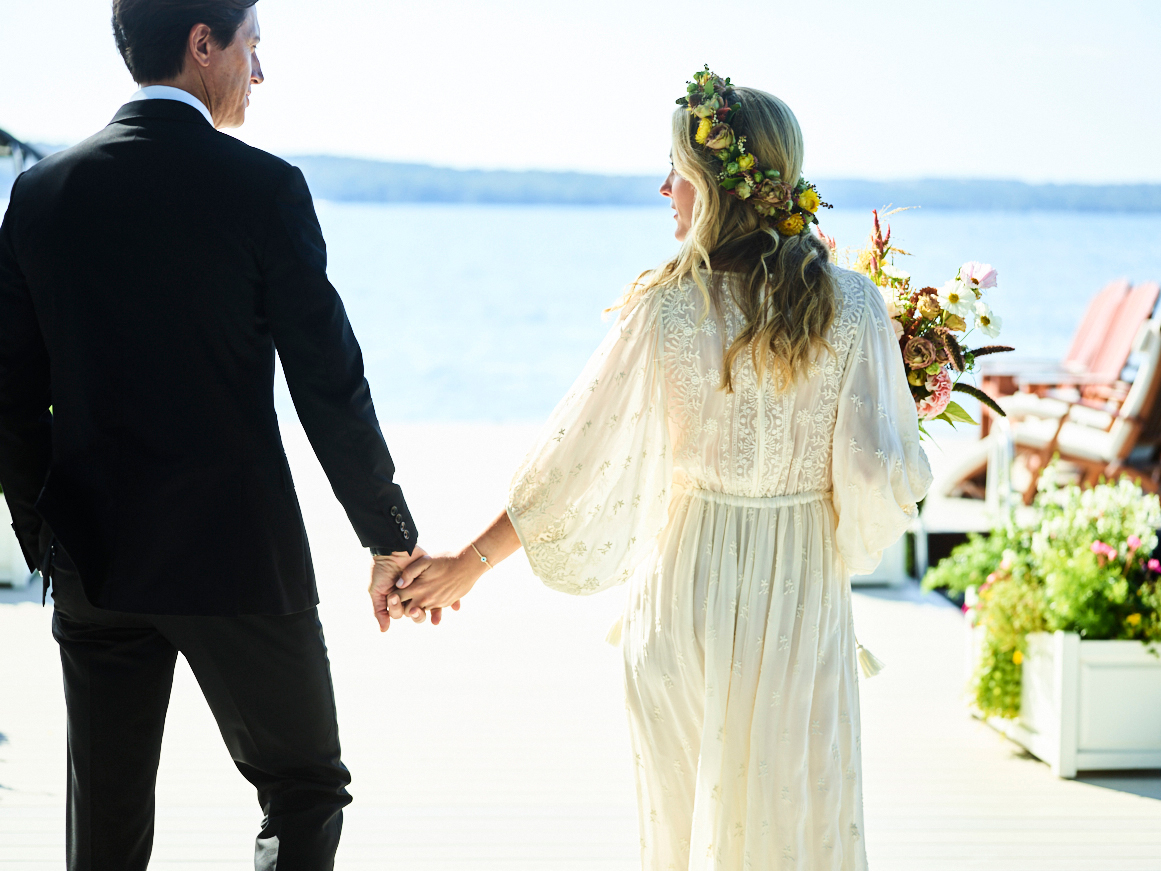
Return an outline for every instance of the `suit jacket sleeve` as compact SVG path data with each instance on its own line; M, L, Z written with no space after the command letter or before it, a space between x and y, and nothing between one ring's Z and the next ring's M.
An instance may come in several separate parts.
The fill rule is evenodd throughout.
M274 214L270 219L262 265L266 287L266 310L273 338L298 415L335 493L364 547L412 553L418 535L400 489L393 481L394 466L376 416L360 350L339 295L326 277L326 248L305 178L297 168L289 167L277 193Z
M10 205L0 229L0 482L13 519L13 525L30 571L39 567L51 534L34 507L45 482L52 457L50 365L47 351L26 281L17 256L16 232L19 180L12 190Z

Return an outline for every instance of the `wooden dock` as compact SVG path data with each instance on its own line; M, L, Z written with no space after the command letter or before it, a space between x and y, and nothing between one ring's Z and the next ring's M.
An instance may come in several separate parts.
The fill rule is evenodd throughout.
M300 430L290 428L286 443L311 534L338 699L345 759L355 779L337 868L396 871L633 871L638 868L636 814L618 656L602 639L620 605L617 593L577 600L543 589L519 557L502 566L440 627L395 626L385 637L377 632L366 601L367 556L360 550ZM897 590L861 590L854 595L859 638L888 664L883 674L863 684L866 826L871 867L877 871L1161 871L1161 775L1137 774L1064 781L967 713L963 703L963 622L957 609L910 586ZM31 593L0 593L0 871L47 871L63 864L64 714L58 656L49 632L50 609L41 610ZM152 867L169 871L241 871L251 867L252 841L261 816L250 788L234 770L190 672L179 662L160 773L157 837ZM416 425L387 431L425 547L459 546L502 506L507 479L532 435L528 427Z

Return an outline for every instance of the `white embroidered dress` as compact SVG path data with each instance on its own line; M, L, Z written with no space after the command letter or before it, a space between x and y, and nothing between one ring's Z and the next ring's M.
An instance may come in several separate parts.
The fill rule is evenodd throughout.
M552 588L583 595L630 580L623 634L627 695L637 769L642 855L645 870L812 871L865 868L856 659L848 574L869 572L912 519L931 482L900 355L882 296L868 280L856 273L834 269L841 295L830 340L836 354L822 356L796 388L784 393L758 378L747 359L737 364L734 394L719 389L724 344L743 326L740 312L705 315L701 294L692 282L652 292L620 319L560 406L513 482L508 510L535 573Z

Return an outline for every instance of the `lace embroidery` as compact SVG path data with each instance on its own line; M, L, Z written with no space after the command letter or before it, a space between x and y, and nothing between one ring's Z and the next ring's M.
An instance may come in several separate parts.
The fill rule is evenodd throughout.
M825 353L810 365L805 380L792 390L778 393L771 379L761 385L752 366L745 358L736 364L733 395L719 389L724 344L731 342L744 325L741 313L730 304L720 313L706 315L702 293L692 282L667 290L661 309L663 355L670 426L674 434L674 461L694 487L756 497L830 489L832 441L842 382L865 308L865 295L871 286L860 275L836 269L836 318L828 337L835 354Z

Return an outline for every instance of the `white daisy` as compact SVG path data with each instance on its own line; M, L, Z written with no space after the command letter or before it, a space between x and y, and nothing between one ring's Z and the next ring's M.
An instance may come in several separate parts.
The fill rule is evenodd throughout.
M957 279L953 279L948 281L938 293L938 299L941 306L946 312L963 317L969 316L972 312L972 306L976 301L974 293Z
M1001 318L989 309L988 305L982 300L978 300L975 305L975 312L976 326L990 338L996 338L1000 333L1002 325Z

